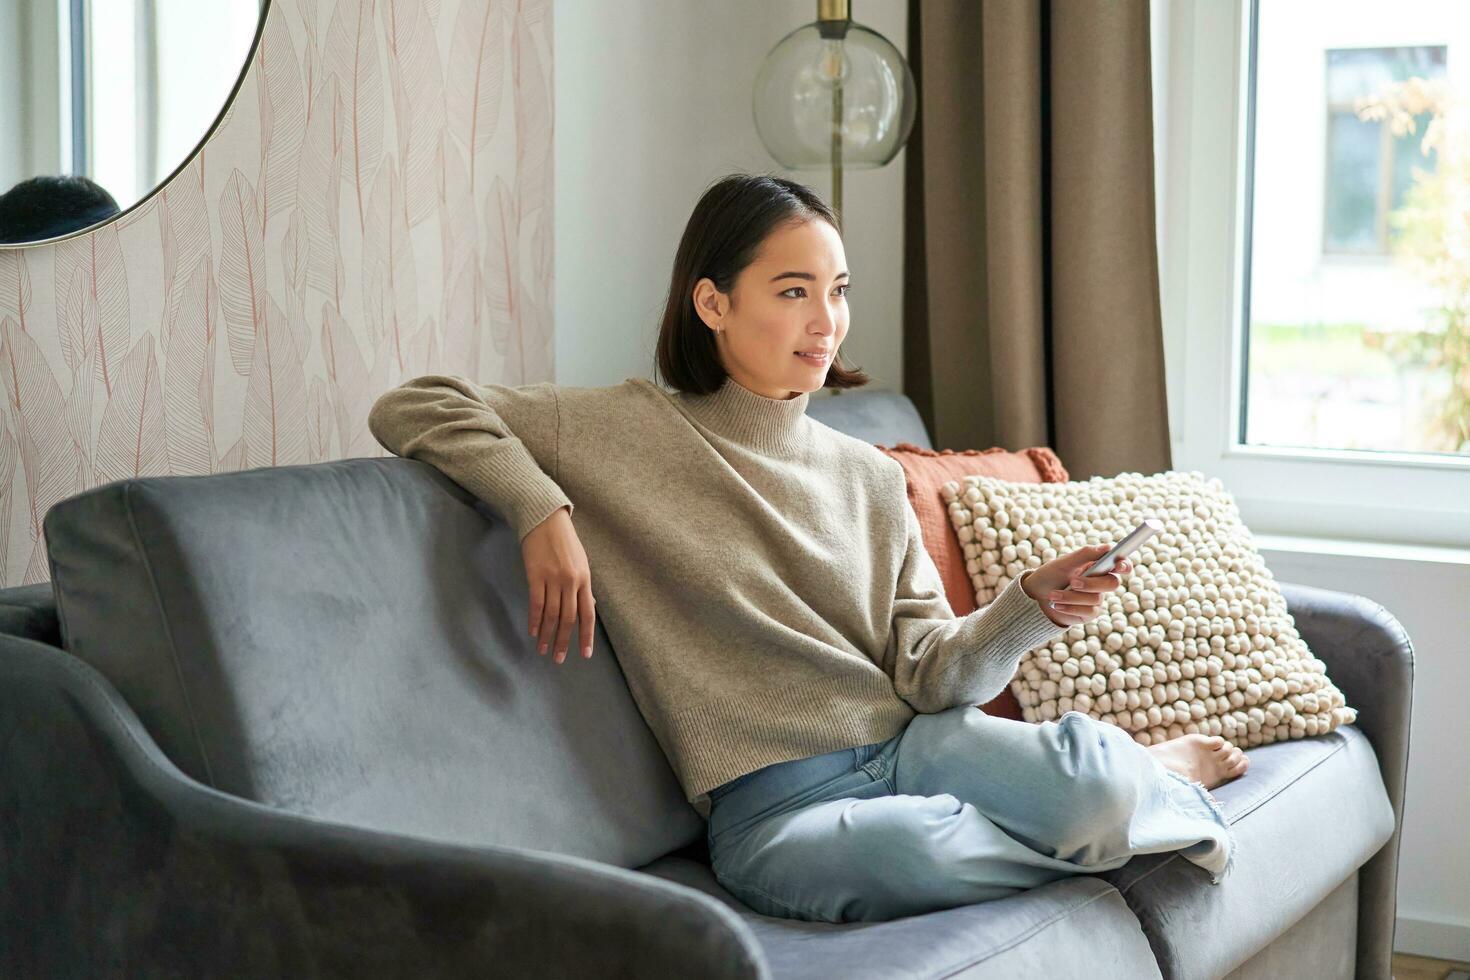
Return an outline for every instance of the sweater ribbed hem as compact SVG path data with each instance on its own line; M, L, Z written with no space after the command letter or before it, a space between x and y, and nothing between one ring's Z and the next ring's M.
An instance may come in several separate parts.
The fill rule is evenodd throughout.
M824 754L844 748L886 740L900 732L917 713L894 693L891 680L875 667L866 669L855 662L852 672L803 685L765 689L747 699L719 698L670 714L657 733L691 804L716 787L747 773L772 764Z
M560 507L574 507L560 486L543 471L519 438L501 439L455 478L477 496L499 509L515 529L518 540L523 540L527 534Z

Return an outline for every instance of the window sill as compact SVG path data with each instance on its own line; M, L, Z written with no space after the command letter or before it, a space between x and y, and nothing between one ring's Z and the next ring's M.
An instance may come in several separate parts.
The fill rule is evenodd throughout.
M1470 549L1449 547L1367 541L1339 538L1295 536L1274 534L1252 533L1251 538L1258 550L1337 556L1408 562L1470 566Z

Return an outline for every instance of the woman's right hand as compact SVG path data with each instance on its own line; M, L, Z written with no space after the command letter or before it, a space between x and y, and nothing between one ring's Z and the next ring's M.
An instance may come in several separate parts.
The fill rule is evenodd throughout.
M555 630L554 663L564 662L574 620L580 620L580 645L584 658L591 657L595 622L595 604L590 585L590 570L585 552L573 526L569 507L560 508L530 531L521 542L530 594L530 634L540 638L538 654L545 654L549 640Z

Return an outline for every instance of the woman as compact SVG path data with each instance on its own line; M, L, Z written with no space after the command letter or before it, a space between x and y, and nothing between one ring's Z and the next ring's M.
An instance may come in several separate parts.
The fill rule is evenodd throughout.
M719 882L748 905L770 915L829 921L879 920L1000 897L1067 875L1119 867L1135 854L1178 849L1220 881L1234 852L1230 828L1207 789L1245 772L1245 756L1220 738L1194 734L1145 748L1122 730L1075 711L1038 725L989 716L977 707L1005 689L1023 653L1092 618L1132 564L1083 579L1077 577L1107 546L1087 547L1032 568L969 617L954 616L907 499L903 469L883 452L806 416L810 391L864 385L867 376L837 361L849 324L846 259L833 212L809 188L774 176L736 174L712 184L697 204L679 245L657 347L657 367L674 392L637 377L609 387L479 384L449 374L418 377L380 396L370 412L369 428L388 451L430 463L508 518L521 541L530 596L530 635L561 664L576 624L582 656L591 656L599 585L601 620L635 700L697 811L708 819L711 862Z

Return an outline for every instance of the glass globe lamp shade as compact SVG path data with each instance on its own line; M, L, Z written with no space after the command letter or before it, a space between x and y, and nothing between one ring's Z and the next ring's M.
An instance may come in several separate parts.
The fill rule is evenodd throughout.
M894 158L907 139L915 118L916 88L911 70L899 51L884 36L849 20L841 32L814 22L792 31L769 52L757 73L753 103L756 128L766 148L783 167L795 170L838 166L850 169L869 169L884 166Z

